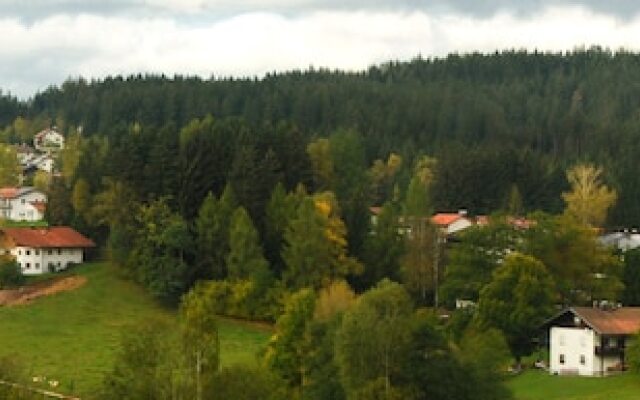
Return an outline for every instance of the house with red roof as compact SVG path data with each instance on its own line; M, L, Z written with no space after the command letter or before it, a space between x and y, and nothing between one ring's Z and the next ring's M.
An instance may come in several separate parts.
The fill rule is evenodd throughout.
M13 221L38 221L43 219L47 201L47 195L33 187L2 187L0 190L0 218Z
M84 250L95 247L95 243L70 227L58 226L59 227L37 228L24 227L16 228L0 228L0 254L9 255L15 258L24 275L37 275L49 272L55 272L65 269L71 265L82 263L84 258Z
M566 309L546 322L544 326L549 331L549 366L551 374L570 374L590 376L602 376L625 369L625 349L630 338L640 332L640 307L616 307L611 305L606 307L572 307Z
M431 222L440 228L443 234L450 235L468 228L473 225L473 222L467 218L465 211L460 211L457 213L437 213L431 217Z

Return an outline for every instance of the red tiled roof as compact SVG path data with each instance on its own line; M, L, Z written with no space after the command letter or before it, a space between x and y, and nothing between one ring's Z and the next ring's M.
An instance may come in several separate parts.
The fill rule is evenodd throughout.
M42 201L34 201L30 203L33 207L41 213L44 213L46 209L46 202Z
M640 307L624 307L608 310L604 310L599 308L585 307L573 307L571 310L596 331L601 334L614 335L620 335L635 334L640 332Z
M457 213L437 213L431 217L431 221L436 225L441 226L447 226L464 217Z
M19 193L19 189L15 187L2 187L4 188L0 188L0 198L5 198L9 199L17 197L18 193Z
M369 206L369 210L372 214L376 215L379 215L382 211L382 207L376 206L371 206L370 208Z
M530 227L535 225L535 221L529 220L525 218L519 217L507 217L507 222L516 228L523 229L529 229Z
M9 237L10 237L17 246L25 246L37 248L83 248L94 247L95 243L70 227L60 226L61 227L39 228L2 228L2 231Z

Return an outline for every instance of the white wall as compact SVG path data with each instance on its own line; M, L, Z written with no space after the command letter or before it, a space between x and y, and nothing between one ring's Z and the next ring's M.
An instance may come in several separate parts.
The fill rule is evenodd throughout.
M16 221L37 221L42 219L43 216L30 202L46 202L47 198L44 193L37 191L32 191L20 197L8 200L10 207L8 208L4 208L7 200L3 199L1 200L3 208L0 208L3 218Z
M23 274L28 275L37 275L50 272L49 265L52 264L56 271L62 270L67 268L69 264L77 264L83 262L83 250L78 248L53 248L41 249L26 247L17 247L11 250L11 254L14 255L22 270Z
M590 375L599 374L600 363L595 363L596 359L595 352L596 334L589 328L575 328L553 327L550 330L550 372L556 374L569 374ZM560 363L561 354L564 356L564 364ZM581 356L584 356L584 363L581 362Z

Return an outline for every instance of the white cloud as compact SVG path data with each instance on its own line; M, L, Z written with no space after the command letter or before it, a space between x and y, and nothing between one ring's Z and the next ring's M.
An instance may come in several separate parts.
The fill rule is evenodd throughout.
M226 76L261 75L268 72L313 66L354 70L391 59L408 59L420 53L424 56L443 56L450 52L493 51L497 49L522 48L545 50L567 50L582 45L598 44L615 49L621 47L637 49L634 38L640 37L640 19L622 20L580 7L551 7L526 17L503 12L484 18L454 14L432 14L422 11L404 12L332 11L316 12L287 17L273 13L248 13L222 20L192 25L168 17L142 18L85 14L77 15L53 15L28 25L15 18L0 19L0 86L22 96L26 96L53 83L59 83L69 76L102 77L107 75L145 72ZM207 5L208 0L187 0L194 10ZM185 2L176 0L162 0L163 6Z

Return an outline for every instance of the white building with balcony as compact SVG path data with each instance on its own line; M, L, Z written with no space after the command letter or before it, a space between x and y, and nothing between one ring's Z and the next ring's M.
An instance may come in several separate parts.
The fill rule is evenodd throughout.
M601 376L625 370L625 351L629 339L640 331L640 307L615 307L611 306L607 308L589 307L574 307L566 309L548 321L545 325L549 330L549 366L551 374L594 376Z

